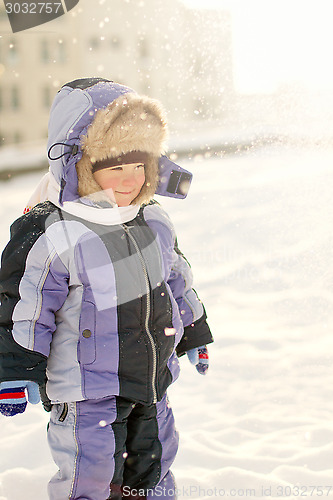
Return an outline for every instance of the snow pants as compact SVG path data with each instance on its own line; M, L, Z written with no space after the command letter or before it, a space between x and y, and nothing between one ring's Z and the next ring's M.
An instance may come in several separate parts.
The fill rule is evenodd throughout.
M106 500L110 498L117 500L143 497L152 500L157 497L171 500L175 498L175 484L169 468L174 460L178 446L178 434L175 428L173 415L166 395L158 404L144 405L116 396L93 400L56 404L52 406L48 435L49 445L55 462L59 469L49 483L48 490L50 500Z

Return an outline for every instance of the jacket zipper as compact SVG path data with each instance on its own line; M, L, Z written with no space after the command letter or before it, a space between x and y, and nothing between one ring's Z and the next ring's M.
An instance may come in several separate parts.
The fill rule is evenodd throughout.
M128 226L123 225L124 230L131 240L136 250L140 260L144 275L146 290L147 303L146 304L145 330L151 346L153 358L153 370L151 384L152 384L153 398L154 405L157 401L156 381L157 365L157 355L155 343L152 335L149 329L149 319L151 310L150 293L150 288L148 275L147 268L145 263L140 249L135 239L132 234L131 235Z
M63 403L63 407L62 412L58 420L63 423L66 418L68 413L68 403Z

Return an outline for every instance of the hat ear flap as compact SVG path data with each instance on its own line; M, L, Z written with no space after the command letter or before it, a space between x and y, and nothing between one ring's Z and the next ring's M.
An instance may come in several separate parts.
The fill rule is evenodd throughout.
M76 165L77 176L78 178L78 193L80 197L88 196L101 190L101 188L94 178L92 174L92 165L89 157L84 151L82 157Z

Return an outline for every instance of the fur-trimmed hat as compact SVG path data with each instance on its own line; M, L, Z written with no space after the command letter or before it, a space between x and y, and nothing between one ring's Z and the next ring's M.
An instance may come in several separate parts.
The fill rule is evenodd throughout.
M83 153L81 160L76 165L78 180L78 191L80 196L90 196L97 201L102 200L105 193L101 193L101 188L93 177L93 164L109 158L114 159L130 152L139 152L146 153L145 172L145 183L139 194L131 203L140 204L148 202L154 195L158 182L158 159L164 152L164 147L167 136L167 128L164 110L159 102L146 96L140 96L134 93L127 93L117 98L105 108L98 110L92 123L88 128L85 136L81 137L81 142Z

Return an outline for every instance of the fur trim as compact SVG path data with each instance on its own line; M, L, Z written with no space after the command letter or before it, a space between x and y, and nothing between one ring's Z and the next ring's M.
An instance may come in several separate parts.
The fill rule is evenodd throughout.
M92 174L92 163L132 151L143 151L149 154L149 159L145 167L145 183L139 195L132 203L140 204L148 202L154 195L158 182L158 159L164 152L164 146L167 136L167 128L164 113L159 102L144 96L129 93L120 97L111 103L105 108L99 110L96 115L85 136L81 138L83 156L76 166L78 178L78 191L80 196L92 195L95 201L101 201L105 196Z
M166 123L163 111L159 103L154 100L144 96L129 93L124 96L119 97L105 108L98 111L95 116L93 122L88 129L87 135L83 138L82 143L83 148L90 158L92 162L102 160L108 157L114 157L130 151L144 151L158 157L164 152L164 143L166 139Z

